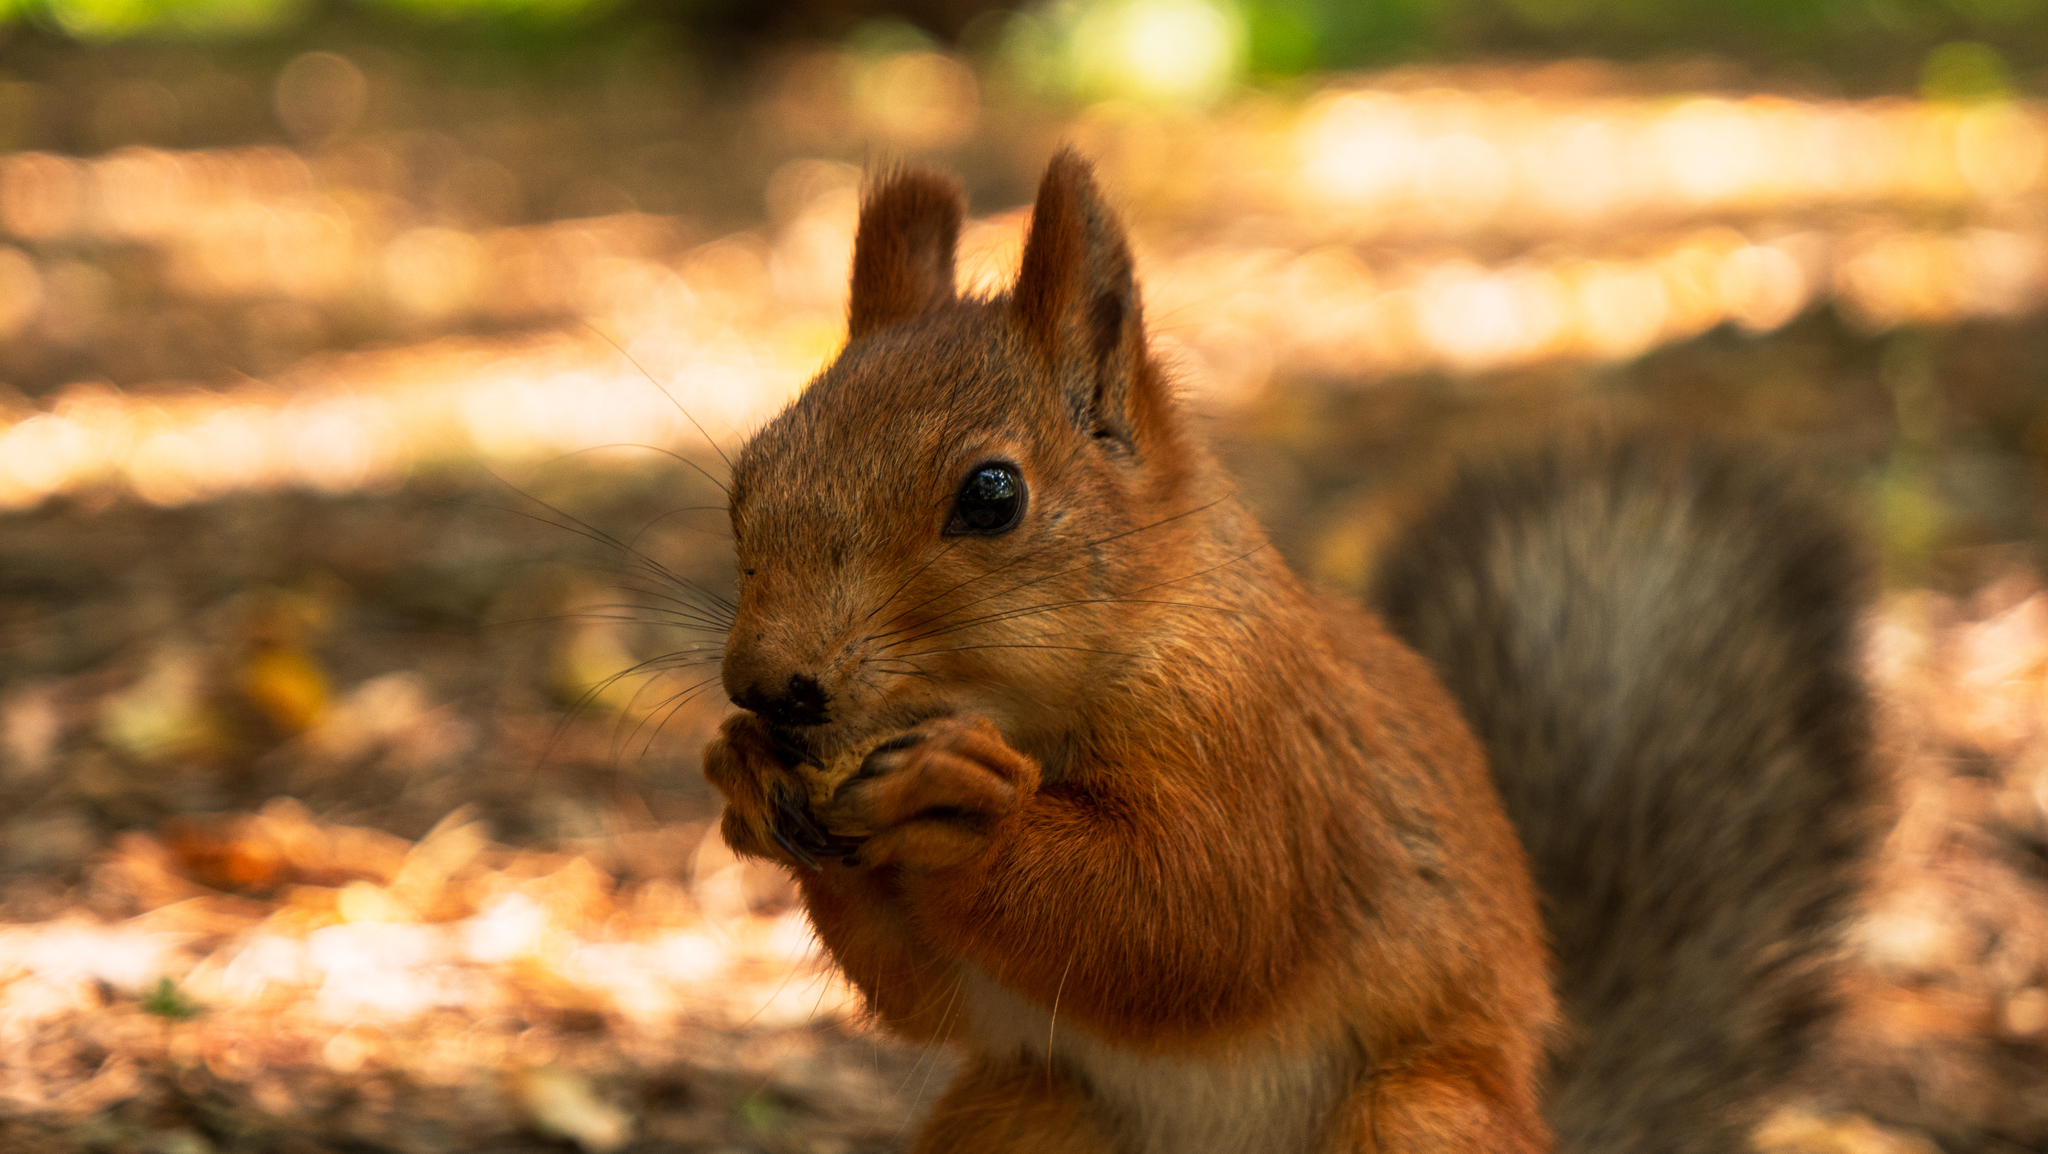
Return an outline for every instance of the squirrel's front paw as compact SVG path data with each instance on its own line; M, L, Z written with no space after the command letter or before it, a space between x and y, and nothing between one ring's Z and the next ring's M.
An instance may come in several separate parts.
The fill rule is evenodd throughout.
M705 747L704 775L727 799L721 832L735 852L815 869L820 858L844 855L857 843L832 836L819 826L811 811L804 783L796 771L796 757L755 714L739 713L722 723L719 736Z
M819 813L824 829L839 840L866 838L848 864L877 865L893 862L920 868L944 868L979 856L999 834L1004 820L1019 809L1037 789L1040 769L1034 760L1007 745L992 721L979 715L957 715L930 720L881 745L867 756L858 773L838 786L829 804Z

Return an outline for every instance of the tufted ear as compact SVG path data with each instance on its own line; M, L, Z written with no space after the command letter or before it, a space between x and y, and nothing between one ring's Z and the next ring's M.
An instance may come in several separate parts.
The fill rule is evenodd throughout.
M956 182L928 170L901 171L870 187L864 199L855 242L848 335L855 341L877 330L913 318L955 299L955 252L963 216L963 196Z
M1061 385L1069 411L1083 431L1133 450L1163 401L1158 381L1145 362L1142 320L1131 255L1121 227L1097 191L1088 164L1069 148L1054 156L1041 182L1013 298L1014 313L1025 334L1045 355Z

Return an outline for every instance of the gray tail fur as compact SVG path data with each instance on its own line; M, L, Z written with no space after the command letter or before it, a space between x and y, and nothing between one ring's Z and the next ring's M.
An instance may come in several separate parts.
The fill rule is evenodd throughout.
M1836 1016L1832 975L1880 825L1883 780L1873 763L1872 710L1860 667L1860 628L1869 578L1857 534L1782 467L1729 449L1644 436L1596 438L1504 466L1473 469L1390 551L1375 596L1393 628L1436 665L1488 749L1500 791L1530 853L1556 952L1556 982L1573 1027L1556 1060L1549 1111L1563 1150L1580 1154L1731 1151L1810 1057Z

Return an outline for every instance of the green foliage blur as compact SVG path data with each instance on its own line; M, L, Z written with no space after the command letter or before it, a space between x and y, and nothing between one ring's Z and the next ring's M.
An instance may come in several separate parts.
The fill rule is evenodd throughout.
M1746 57L1807 57L1825 61L1866 49L1911 48L1922 41L1967 38L1998 41L2019 34L2038 45L2048 7L2044 0L1369 0L1240 0L1248 34L1249 63L1254 73L1284 75L1422 56L1458 55L1479 46L1535 57L1575 52L1628 57L1705 50Z
M591 37L665 27L681 42L766 44L797 39L843 40L878 22L913 26L941 41L1025 61L1038 87L1084 98L1116 90L1087 59L1091 44L1124 29L1149 37L1161 59L1187 51L1222 53L1217 83L1272 82L1333 70L1427 62L1520 61L1590 56L1627 61L1712 57L1850 92L1915 90L1936 98L1975 99L2048 89L2048 0L1028 0L787 0L767 6L739 0L0 0L0 47L13 28L91 44L135 38L208 41L287 39L321 23L373 21L381 26L477 35L479 42L515 39L568 48ZM1193 42L1173 39L1192 29Z
M204 1009L198 1003L191 1001L169 976L159 978L158 983L141 999L141 1007L144 1012L153 1016L170 1020L186 1020L197 1016Z
M288 32L315 15L313 0L0 0L0 23L17 22L38 26L88 42L116 40L132 37L214 39L248 37ZM617 6L609 0L373 0L367 5L426 22L444 22L453 20L548 22L579 21L602 17Z

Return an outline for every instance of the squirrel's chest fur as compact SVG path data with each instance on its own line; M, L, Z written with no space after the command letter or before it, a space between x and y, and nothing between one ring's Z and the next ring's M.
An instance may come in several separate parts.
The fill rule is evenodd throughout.
M977 1053L1013 1055L1029 1066L1048 1066L1087 1085L1095 1105L1128 1154L1254 1154L1317 1149L1320 1125L1355 1074L1349 1061L1318 1053L1287 1053L1251 1040L1204 1058L1178 1058L1143 1054L1105 1041L1000 984L976 966L963 966L961 991L967 1027Z

